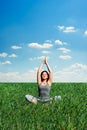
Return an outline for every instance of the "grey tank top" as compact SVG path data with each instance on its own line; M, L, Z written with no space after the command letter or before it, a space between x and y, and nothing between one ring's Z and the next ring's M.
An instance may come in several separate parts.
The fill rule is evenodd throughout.
M39 98L46 99L50 98L50 87L48 83L44 86L40 84L39 86L38 84L38 86L39 96L38 94Z

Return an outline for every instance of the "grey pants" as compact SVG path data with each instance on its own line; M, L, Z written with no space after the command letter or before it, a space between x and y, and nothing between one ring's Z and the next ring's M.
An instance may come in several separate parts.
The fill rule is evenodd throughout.
M28 101L33 103L36 104L37 104L38 101L44 102L48 102L54 100L61 100L61 96L56 96L53 98L45 99L37 98L31 95L27 94L26 96L25 94L25 97Z

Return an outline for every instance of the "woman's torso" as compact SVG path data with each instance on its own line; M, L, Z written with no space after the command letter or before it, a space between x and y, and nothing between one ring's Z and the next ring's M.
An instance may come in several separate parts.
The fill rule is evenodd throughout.
M44 84L46 85L40 84L39 83L38 88L39 96L38 94L39 98L44 99L49 99L50 97L50 87L48 83Z

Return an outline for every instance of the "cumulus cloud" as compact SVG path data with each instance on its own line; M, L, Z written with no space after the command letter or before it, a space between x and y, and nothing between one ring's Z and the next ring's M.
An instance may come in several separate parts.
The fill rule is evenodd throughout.
M60 45L67 45L67 43L65 42L60 41L62 40L55 40L55 44Z
M47 49L53 46L52 44L46 43L42 44L36 43L31 43L27 45L32 48L42 49L45 48L46 49L47 47Z
M63 53L67 53L71 51L70 49L64 48L60 48L56 49L59 50L63 52Z
M51 43L53 41L50 40L46 40L45 43Z
M59 58L63 60L70 60L72 57L69 55L60 55Z
M43 60L45 56L41 56L37 57L30 58L28 59L32 61L35 60ZM49 59L49 56L45 57L48 59Z
M13 46L10 47L15 50L23 48L20 46L13 45Z
M87 36L87 29L84 33L85 36Z
M14 72L9 72L3 73L5 72L0 72L0 82L36 82L36 71L37 73L36 68L32 70L30 70L24 73Z
M51 52L49 51L42 51L43 54L49 54Z
M0 82L20 82L21 81L22 83L21 74L20 76L19 72L9 72L3 73L5 72L0 72Z
M0 62L2 65L8 64L12 64L11 61L7 61L3 62Z
M62 68L64 69L57 70L57 68L55 65L56 71L53 71L53 81L56 82L87 82L87 65L78 63L74 63L76 64L71 64L73 65L66 67L68 68ZM0 72L0 82L36 82L37 74L37 68L33 68L35 69L28 70L28 71L24 73L14 72Z
M65 29L65 26L57 26L57 29L61 30L60 31Z
M3 58L7 57L8 54L4 52L0 54L0 57Z
M78 63L73 64L70 68L71 69L77 69L82 70L80 69L84 70L87 70L87 65L82 64Z
M78 31L77 30L74 26L67 26L69 27L61 26L57 26L57 29L65 33L70 33Z
M87 82L87 65L82 64L78 63L76 63L72 65L67 67L68 68L64 68L60 70L54 72L54 81L55 81L59 82L57 81L62 82Z
M17 56L17 55L13 53L14 54L9 55L8 57L12 58L16 58Z

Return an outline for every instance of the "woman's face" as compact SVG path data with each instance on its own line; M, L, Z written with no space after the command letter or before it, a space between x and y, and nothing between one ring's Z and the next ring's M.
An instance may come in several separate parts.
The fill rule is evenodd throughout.
M43 80L48 79L48 74L45 72L42 73L42 78Z

